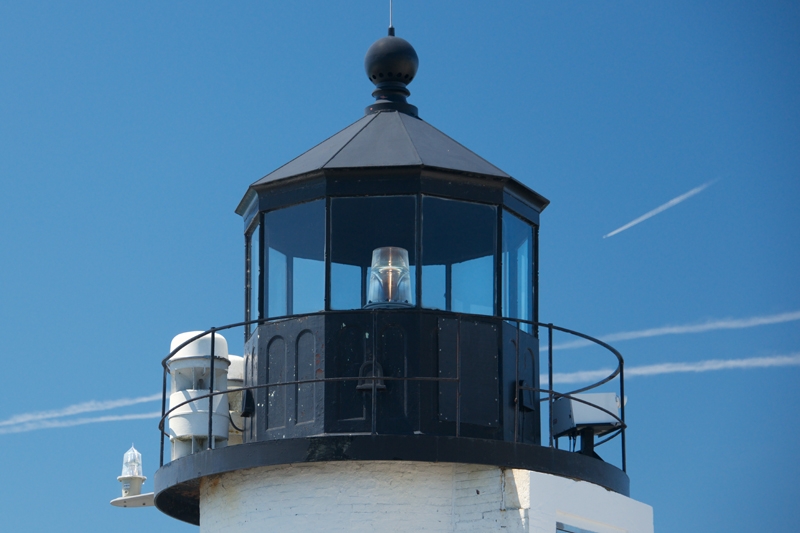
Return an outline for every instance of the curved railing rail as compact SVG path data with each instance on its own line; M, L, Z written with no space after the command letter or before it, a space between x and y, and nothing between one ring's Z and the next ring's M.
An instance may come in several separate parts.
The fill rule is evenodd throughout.
M519 333L523 325L547 329L547 348L548 388L522 386L517 379L514 407L514 441L518 442L518 422L521 392L528 391L540 395L538 402L548 402L549 448L557 447L557 440L553 433L554 423L553 404L559 398L566 398L587 405L612 417L619 424L606 438L593 445L598 446L620 436L622 470L626 471L626 440L624 370L623 356L609 344L588 335L552 324L507 317L496 317L447 312L448 316L452 316L460 322L465 319L495 319L517 324L517 334L515 367L519 373ZM460 361L457 362L457 376L453 378L431 377L394 377L374 374L363 376L330 377L277 382L227 389L223 391L214 391L215 336L218 332L309 316L330 314L337 312L324 311L302 315L294 315L238 322L219 327L213 327L186 340L170 352L162 361L162 409L158 427L160 431L160 466L164 465L165 437L169 435L165 430L165 424L170 413L188 404L202 400L208 400L208 422L207 447L211 450L213 439L213 402L215 396L243 391L283 386L335 382L358 381L371 381L372 387L371 409L372 413L372 433L376 434L376 394L378 381L435 382L455 382L458 388L456 399L456 436L460 436L461 393L460 388ZM591 384L566 392L559 392L553 389L554 370L553 357L553 331L560 332L579 337L603 348L615 356L618 365L609 375ZM196 340L211 335L209 393L192 398L167 409L168 363L179 351ZM619 376L619 388L620 408L619 415L573 395L597 388L612 381Z

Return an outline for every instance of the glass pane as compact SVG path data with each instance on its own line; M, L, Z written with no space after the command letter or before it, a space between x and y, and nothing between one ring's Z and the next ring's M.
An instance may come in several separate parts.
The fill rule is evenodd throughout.
M495 314L495 254L497 239L496 207L487 205L429 197L423 197L422 260L423 267L422 292L422 306L429 308L444 309L457 312L491 315Z
M531 225L511 213L504 211L503 216L503 248L501 261L503 270L502 289L502 313L504 317L518 318L526 320L533 320L533 229ZM533 329L528 326L523 328L529 332Z
M331 279L334 280L331 284L331 292L332 308L339 309L357 309L362 307L365 302L362 302L362 278L366 281L366 276L362 274L362 267L338 263L331 263Z
M272 211L264 215L264 252L266 286L264 296L266 316L272 317L320 311L324 309L324 290L325 268L324 258L325 242L325 204L324 199Z
M423 265L423 269L422 273L423 279L423 291L422 296L423 302L423 306L427 308L447 310L446 275L447 268L443 265Z
M415 253L416 199L412 196L391 196L384 197L333 198L331 204L331 309L361 309L366 303L367 282L374 249L386 247L399 247L408 251L411 285L411 305L415 304Z
M493 305L494 256L492 255L457 263L452 266L452 300L451 309L455 312L489 315L493 315Z
M324 262L320 261L301 258L299 257L294 259L293 264L294 269L293 298L292 296L293 307L292 314L297 314L312 313L317 311L321 311L324 307L324 293L325 287Z
M258 306L259 276L260 248L259 244L260 227L256 225L248 240L247 260L248 274L248 296L249 300L248 304L249 314L246 320L255 320L259 318L258 314L259 312ZM249 331L255 330L255 326L250 326Z
M273 248L268 248L268 263L269 267L268 272L268 316L272 317L279 316L288 315L287 308L287 265L286 256Z

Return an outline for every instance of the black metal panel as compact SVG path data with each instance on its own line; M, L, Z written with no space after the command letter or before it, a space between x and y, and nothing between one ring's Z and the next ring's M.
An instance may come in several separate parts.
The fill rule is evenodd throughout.
M589 482L629 497L629 478L624 472L611 465L590 457L553 448L480 439L418 435L405 436L357 435L298 438L266 441L204 451L178 459L160 468L154 476L155 504L163 513L199 526L199 479L208 476L256 467L286 464L331 461L410 461L492 465L507 468L519 468Z
M245 228L249 227L253 219L259 213L259 202L257 193L251 188L246 194L235 211L238 214L243 217Z
M523 218L535 225L539 225L540 221L540 211L538 210L529 203L522 200L506 188L503 195L503 205Z
M323 338L320 331L316 332L306 329L297 334L294 347L294 364L298 381L313 380L324 375L322 355L322 346L318 346ZM317 402L317 391L322 392L322 387L315 383L297 384L293 389L294 396L294 418L296 426L313 424L322 417L322 404Z
M502 438L502 432L500 416L500 384L499 335L497 321L493 320L460 320L460 341L459 346L461 403L460 436L487 438Z
M325 170L328 181L327 192L329 196L364 196L373 195L377 196L417 194L420 190L420 169L394 168L360 169L356 171Z
M259 207L260 211L267 211L324 197L326 194L326 189L327 183L322 172L291 179L273 186L266 187L258 191L259 197Z
M515 413L518 381L522 387L538 388L537 338L497 318L411 310L348 311L286 319L260 326L246 347L247 386L268 384L255 390L257 409L246 428L246 441L293 438L312 435L353 433L450 435L531 443L539 443L539 418L538 395L531 391L520 392L521 409ZM373 392L371 376L374 371L380 379ZM325 383L299 383L295 381L325 379ZM258 429L254 435L250 424Z
M375 330L375 360L380 364L384 377L408 378L410 367L416 360L420 352L411 349L411 345L416 343L415 321L413 315L405 313L379 315ZM376 391L376 433L381 434L411 434L418 425L418 402L415 382L385 380L385 390ZM410 361L413 354L415 361Z
M260 363L257 368L258 382L247 385L291 383L256 389L257 406L256 417L250 419L250 423L258 425L257 440L278 439L319 434L323 433L324 405L324 387L322 383L293 383L300 380L314 380L324 376L325 355L324 330L324 317L320 315L311 315L264 324L258 328L257 346Z
M440 382L439 387L439 420L448 429L447 433L470 437L493 439L501 439L499 361L498 321L489 318L482 320L477 318L464 320L441 317L439 321L438 355L439 365L439 378L459 378L459 382Z
M459 375L458 332L458 320L451 318L439 318L438 323L437 347L438 363L438 373L437 377L447 379L458 379ZM459 386L457 381L441 381L438 387L438 406L437 410L438 416L438 421L450 425L450 434L456 435L455 425L458 421L459 395Z
M411 353L419 356L410 358L409 377L426 378L440 378L444 377L455 378L456 374L454 368L451 374L443 375L441 369L439 340L440 336L438 315L430 313L421 313L419 317L418 328L412 341ZM412 405L415 398L418 403L417 419L413 420L414 413L411 409L410 417L415 425L414 429L419 433L433 435L455 435L455 424L451 422L447 423L440 422L439 409L441 387L446 383L430 380L411 383L412 388L410 394ZM455 391L452 391L453 396L455 400Z
M326 377L336 379L326 384L325 433L352 433L411 434L415 432L443 435L456 435L459 407L461 434L480 438L503 439L500 412L499 320L490 317L462 320L409 310L375 313L357 311L329 314L326 336L328 352ZM371 387L358 388L359 383L371 384L370 380L358 380L370 374L375 364L383 377L381 390L376 387L374 413ZM415 381L414 378L445 378L453 381ZM456 379L460 376L463 392L459 398Z
M266 383L279 383L292 380L294 368L288 368L288 354L287 339L280 335L268 335L266 339ZM277 433L270 430L285 429L287 422L287 386L275 386L267 389L266 426L268 435ZM285 435L285 431L276 432Z
M447 173L426 168L422 173L421 193L447 198L501 205L503 198L503 185L506 180L495 178L479 178L456 174Z
M517 386L538 389L539 381L538 340L532 335L510 323L503 322L502 378L503 400L502 410L504 437L505 442L514 441L530 444L541 444L541 439L539 393L531 390L518 390ZM519 402L519 411L515 413L515 407Z
M420 428L420 397L424 385L426 398L430 398L430 386L413 381L409 382L403 379L416 377L430 369L421 370L421 360L430 358L430 349L422 346L421 338L425 338L423 320L431 328L432 321L427 316L425 321L418 312L397 310L389 313L346 312L329 315L327 337L328 354L327 377L347 378L326 383L325 433L348 433L411 434ZM375 387L374 406L372 380L366 378L372 375L373 370L383 376L380 388Z
M371 314L361 313L337 313L327 320L325 336L329 350L325 369L326 377L351 378L347 380L326 383L325 408L325 431L329 433L371 432L371 410L368 410L367 393L357 390L359 373L365 365L373 360L373 345L370 335L372 331Z

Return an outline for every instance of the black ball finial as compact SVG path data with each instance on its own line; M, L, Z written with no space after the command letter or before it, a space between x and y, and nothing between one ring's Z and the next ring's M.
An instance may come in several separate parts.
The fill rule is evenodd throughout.
M416 76L419 63L418 56L412 45L405 40L393 35L393 28L390 28L390 35L380 39L371 45L366 54L364 64L368 78L375 84L376 88L372 95L377 99L375 103L366 109L366 113L374 113L384 110L396 110L410 115L417 116L417 108L407 103L405 98L411 94L406 87Z
M402 38L390 35L382 38L375 42L367 51L364 62L366 72L370 80L376 85L387 82L399 82L406 85L412 81L417 72L419 62L417 54L412 45Z

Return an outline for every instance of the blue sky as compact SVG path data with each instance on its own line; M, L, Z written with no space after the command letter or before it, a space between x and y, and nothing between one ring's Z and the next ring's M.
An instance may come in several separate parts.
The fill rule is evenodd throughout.
M657 532L793 530L800 519L797 450L800 433L800 291L797 280L800 261L800 6L790 2L495 2L395 1L395 26L421 56L418 76L409 87L421 117L552 201L541 220L540 319L598 336L635 332L614 341L635 374L627 380L628 464L633 497L654 506ZM387 31L388 1L267 3L155 2L5 2L0 5L0 313L5 354L0 421L0 523L6 531L193 530L153 510L112 509L123 454L133 441L143 454L148 491L158 459L158 435L153 418L96 421L152 414L160 403L150 400L98 410L122 399L149 397L160 390L160 362L175 334L241 320L243 227L234 209L250 183L358 119L372 98L362 63L367 47ZM561 349L556 360L562 372L607 368L611 362L586 348ZM603 237L707 183L693 195L625 230ZM67 426L35 429L45 420Z

